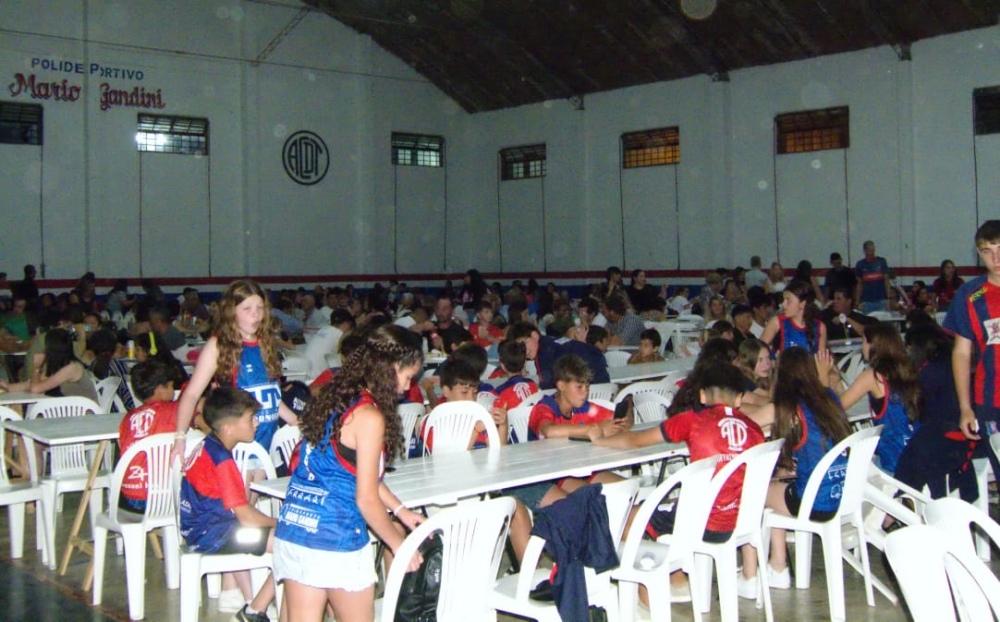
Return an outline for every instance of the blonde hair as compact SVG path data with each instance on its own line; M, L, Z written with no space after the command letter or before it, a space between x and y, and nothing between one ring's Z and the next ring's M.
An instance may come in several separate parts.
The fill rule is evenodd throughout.
M240 279L229 284L221 298L216 336L218 351L218 359L215 376L223 384L232 384L238 368L243 347L243 340L236 322L236 307L248 298L256 295L262 299L264 316L256 335L269 379L275 379L281 377L281 362L274 344L270 304L267 296L259 284L249 279Z

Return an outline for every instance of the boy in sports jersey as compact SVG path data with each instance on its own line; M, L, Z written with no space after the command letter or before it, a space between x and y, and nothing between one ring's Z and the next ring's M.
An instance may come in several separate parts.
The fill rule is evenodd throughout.
M510 339L501 343L499 347L499 365L504 381L496 386L497 399L493 404L508 410L517 406L525 399L539 390L536 383L523 375L526 361L526 348L524 344Z
M203 416L212 431L186 462L184 479L181 485L181 534L190 548L206 554L220 553L225 554L238 553L258 555L272 551L275 519L265 515L248 502L243 479L233 458L232 450L239 442L252 442L257 424L255 414L260 405L252 395L234 387L223 386L213 390L204 401ZM270 622L265 610L275 597L274 579L270 575L255 597L251 591L249 571L223 575L223 592L234 582L245 600L249 600L233 617L238 622Z
M472 336L474 343L485 349L495 346L503 340L504 335L501 329L493 325L494 310L491 302L487 299L482 299L476 308L475 322L470 325L469 331Z
M674 415L657 427L595 439L595 444L617 448L636 448L649 446L662 442L684 442L688 444L691 462L719 455L718 471L725 461L764 441L764 434L758 425L738 410L741 404L745 381L740 371L734 365L717 365L706 370L700 392L700 402L707 407L699 411L688 411ZM743 470L734 473L723 486L713 504L703 538L708 542L726 542L735 528L743 482ZM740 596L756 598L756 556L752 547L746 544L743 548L744 560L744 573L738 583ZM667 513L654 516L646 531L655 537L672 531L673 516ZM687 592L683 573L677 572L671 576L672 592L682 594ZM749 556L754 554L753 563L748 563Z
M975 235L977 251L987 271L986 275L968 281L957 290L942 327L956 338L951 359L960 413L960 429L968 439L977 441L998 431L1000 419L1000 315L1000 220L988 220L981 225ZM977 443L975 456L987 455L996 476L1000 479L1000 463L988 443ZM970 387L970 376L974 381ZM973 360L975 364L973 377Z
M121 453L125 453L135 442L152 435L162 433L173 433L176 429L177 408L178 403L173 401L174 388L173 384L174 370L160 360L150 359L134 366L131 371L131 383L137 397L142 401L142 405L133 409L122 419L119 429L119 442ZM136 457L130 465L122 484L118 508L142 514L145 510L147 493L146 455L142 454Z

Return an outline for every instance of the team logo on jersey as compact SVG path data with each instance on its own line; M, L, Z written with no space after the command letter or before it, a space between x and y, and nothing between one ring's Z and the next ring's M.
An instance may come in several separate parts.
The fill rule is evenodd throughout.
M993 319L987 320L983 323L986 331L987 345L996 345L1000 344L1000 318Z
M521 382L514 385L513 389L516 396L522 401L532 395L531 386L527 383Z
M747 426L743 421L735 417L725 417L717 423L722 437L727 442L729 450L735 452L741 452L747 440Z

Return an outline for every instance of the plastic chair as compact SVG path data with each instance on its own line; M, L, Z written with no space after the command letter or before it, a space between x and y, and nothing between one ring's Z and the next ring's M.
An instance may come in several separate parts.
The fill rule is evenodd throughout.
M534 406L533 404L525 405L522 401L522 404L507 411L508 437L508 442L513 444L515 436L518 443L528 442L528 435L530 416Z
M301 430L299 426L286 425L279 428L273 436L269 452L272 463L276 468L283 464L288 465L293 451L301 438Z
M612 578L619 581L620 616L622 620L634 620L639 584L648 589L651 620L671 622L671 601L668 586L670 572L682 569L694 571L693 544L701 539L713 499L709 499L701 492L709 486L718 459L713 457L688 464L673 474L651 492L634 516L620 555L620 567L612 572ZM651 517L670 492L680 485L680 496L677 502L677 511L671 544L644 540L645 529ZM690 577L692 594L697 592L697 573L691 572ZM701 614L698 606L693 606L694 620L700 622Z
M604 355L608 368L625 367L627 364L633 353L625 350L608 350Z
M423 404L411 403L397 405L397 411L401 420L401 425L400 429L404 440L403 446L404 448L400 459L406 459L411 441L417 422L425 413L425 408Z
M46 499L43 506L46 513L47 535L49 539L49 550L55 552L55 539L57 503L64 493L83 491L88 481L91 464L84 443L49 447L49 475L42 478L41 483ZM41 400L28 408L26 419L43 418L66 418L90 415L100 411L98 404L89 399L81 397L64 397ZM89 505L91 526L102 508L101 495L98 491L91 496ZM110 484L108 471L101 471L94 483L94 489L107 488ZM54 555L49 558L50 567L55 567Z
M99 410L100 413L111 413L114 401L117 396L117 391L122 379L116 376L109 376L102 380L95 380L95 388L97 393Z
M180 622L198 622L201 599L201 578L209 573L216 576L220 573L247 570L261 570L252 575L255 591L266 577L262 570L273 572L272 553L266 553L260 556L247 554L206 554L191 550L181 541L179 545L180 591ZM180 469L172 469L172 490L178 531L180 523L180 485L181 473ZM279 583L276 587L276 605L280 611L281 587ZM211 596L212 586L210 581L208 591Z
M493 406L497 398L497 395L489 391L481 391L477 393L476 402L488 410Z
M848 387L852 384L862 372L866 365L862 352L858 350L843 358L838 364L843 382Z
M656 381L646 381L633 383L622 388L614 398L616 404L620 402L630 395L636 396L642 394L656 394L666 398L671 398L674 393L673 387L667 386L661 379Z
M247 482L253 475L252 471L262 470L266 479L277 479L276 470L272 461L270 452L256 442L238 443L233 449L232 454L241 474ZM280 506L280 500L266 497L260 497L257 502L258 509L269 516L276 517Z
M990 568L977 557L970 541L956 534L942 533L942 528L925 525L914 525L892 533L886 538L886 555L899 583L914 622L951 622L956 620L955 610L957 605L960 620L994 620L1000 617L1000 583Z
M283 373L286 379L296 379L303 380L310 377L311 366L309 359L303 355L296 353L286 353L282 361L282 367Z
M855 432L837 444L819 461L805 487L798 516L787 516L768 511L764 515L764 539L762 551L769 551L770 529L779 528L795 532L796 588L808 589L810 580L812 545L812 534L818 535L822 541L831 620L846 620L842 558L864 577L867 605L874 607L873 587L864 527L863 498L869 466L883 428L879 426ZM817 492L835 459L847 451L848 458L840 503L836 515L827 522L814 522L810 517ZM853 526L857 535L856 549L861 560L844 547L842 527L845 523Z
M534 585L548 577L550 570L537 568L546 543L544 539L533 535L529 540L518 574L504 576L498 581L490 598L492 604L498 610L543 622L548 621L559 622L560 618L555 603L530 600L529 594ZM609 531L613 542L620 543L628 517L639 491L639 480L628 479L621 482L603 485L602 490L607 507L609 522ZM597 574L587 567L585 571L589 601L591 605L603 607L612 621L620 620L617 591L611 582L612 571Z
M433 452L442 453L453 453L467 451L476 423L483 423L486 430L489 448L494 449L499 448L500 442L498 430L489 412L480 404L469 401L443 403L432 410L427 419L422 432L426 454L433 453L428 448L427 438L433 431Z
M112 475L108 511L98 516L94 524L94 579L92 605L101 605L108 531L121 534L124 545L129 616L133 620L144 619L144 596L146 549L146 532L162 528L166 583L168 589L176 589L180 586L178 558L179 536L171 486L171 468L177 469L180 465L170 463L170 455L174 442L174 434L167 433L149 436L134 443L122 456ZM121 511L118 506L122 483L131 473L133 459L144 454L146 458L145 480L147 487L147 504L143 515Z
M518 405L520 407L526 407L524 406L532 407L539 402L545 397L552 394L551 392L537 391L522 400Z
M436 613L439 622L496 621L496 612L489 603L488 596L497 575L515 505L513 498L502 497L481 502L461 505L443 510L431 517L415 529L398 549L386 579L383 599L376 602L376 618L382 622L393 622L401 583L409 561L423 541L436 532L440 533L443 547L440 590Z
M46 502L42 488L39 484L36 456L32 439L23 436L29 472L28 482L10 482L6 464L0 465L0 506L7 506L10 535L11 559L19 559L23 557L25 503L36 502L38 506L35 513L36 531L36 547L41 550L43 563L49 564L54 558L55 550L50 548L51 538L47 537L48 526L45 518L48 512L43 509ZM21 416L9 408L0 405L0 421L21 421ZM0 425L0 448L5 447L7 430Z
M725 622L736 622L738 617L737 575L736 554L739 547L748 543L759 551L764 551L761 525L765 502L771 479L784 439L780 439L758 445L744 451L722 466L713 477L710 486L702 492L713 502L731 475L745 465L745 469L736 525L733 533L727 541L722 543L706 542L699 537L693 544L696 571L699 575L697 583L700 589L699 593L692 593L700 611L708 613L711 604L712 564L716 566L716 580L718 585L721 619ZM762 588L758 590L758 607L764 605L767 621L773 620L770 598L766 583L765 555L758 555L757 575ZM670 543L671 535L659 538Z
M609 401L613 400L618 391L618 386L614 383L601 383L597 384L590 384L588 401L601 400L605 400Z
M666 419L666 412L670 405L672 400L657 393L647 392L634 394L633 408L635 423L656 422L660 422Z

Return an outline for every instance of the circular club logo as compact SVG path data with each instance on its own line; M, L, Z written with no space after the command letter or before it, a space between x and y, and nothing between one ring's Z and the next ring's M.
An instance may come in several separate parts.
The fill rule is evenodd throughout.
M282 155L282 161L286 172L292 180L301 185L313 185L321 181L327 174L330 162L328 148L324 141L315 133L308 131L298 131L290 136L284 143Z

